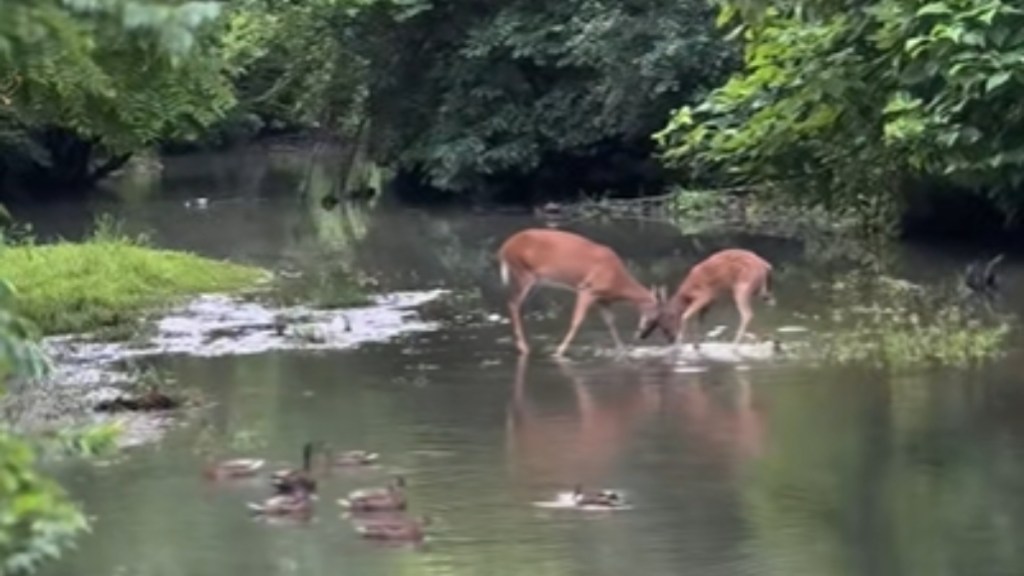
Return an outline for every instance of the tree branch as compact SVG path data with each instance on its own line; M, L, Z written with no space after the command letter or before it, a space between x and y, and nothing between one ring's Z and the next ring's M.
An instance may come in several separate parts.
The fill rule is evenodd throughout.
M126 154L116 155L112 157L92 171L88 178L90 183L93 184L103 179L126 164L132 156L131 152Z

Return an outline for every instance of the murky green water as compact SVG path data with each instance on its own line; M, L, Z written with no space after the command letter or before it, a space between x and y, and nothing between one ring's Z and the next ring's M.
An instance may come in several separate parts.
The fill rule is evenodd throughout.
M79 236L93 212L112 210L126 218L130 230L151 232L156 243L272 265L318 270L322 290L330 290L332 273L349 266L378 278L382 288L404 289L443 286L460 291L463 316L452 302L427 307L426 315L443 320L443 329L341 353L280 353L234 358L166 358L158 366L216 403L156 445L133 449L112 466L72 463L58 469L61 480L95 520L93 533L81 539L79 548L43 571L45 575L248 576L277 574L658 575L698 574L859 575L1021 574L1024 568L1024 430L1019 354L981 372L923 372L893 380L863 373L787 366L712 367L705 373L678 373L660 361L595 359L588 351L608 344L607 333L595 316L578 339L576 361L559 364L540 355L521 363L514 354L508 326L486 320L504 309L492 255L504 236L538 221L525 217L387 209L327 215L294 197L302 163L268 162L259 156L168 166L159 185L170 199L49 208L44 217L25 210L41 236ZM777 283L778 309L759 311L752 329L762 332L821 307L804 281L830 272L802 245L764 238L682 237L668 225L620 222L571 226L618 248L644 280L677 283L687 265L714 248L737 244L758 250L784 271ZM307 438L381 452L382 468L325 477L313 522L301 527L252 522L243 505L266 494L264 483L213 485L200 478L202 448L294 461ZM425 550L383 548L359 540L333 501L352 488L382 484L396 471L406 475L412 513L435 518ZM608 514L542 509L531 505L577 483L626 489L635 509ZM552 291L531 301L527 329L536 348L551 348L564 333L572 297ZM894 265L912 279L933 280L959 271L964 255L904 249ZM183 201L194 194L211 197L209 210L189 210ZM713 312L708 324L734 321L734 311L727 306ZM1004 281L1012 286L1021 273L1011 266ZM636 320L626 310L618 318L623 328Z

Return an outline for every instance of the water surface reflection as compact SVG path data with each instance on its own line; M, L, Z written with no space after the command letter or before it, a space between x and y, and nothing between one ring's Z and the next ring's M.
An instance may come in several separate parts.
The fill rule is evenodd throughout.
M527 306L527 330L538 353L528 361L516 359L508 325L482 320L505 309L492 253L511 231L543 223L526 216L357 208L327 213L296 194L302 164L268 164L243 177L249 165L165 174L160 199L104 206L125 218L129 230L151 232L155 243L276 266L302 266L330 291L333 267L359 270L385 290L449 286L462 298L434 310L444 328L346 352L278 352L239 358L164 358L157 363L180 383L200 390L216 404L162 443L133 450L115 466L68 465L57 472L97 523L78 549L43 571L48 576L95 574L163 575L396 574L583 575L774 574L818 576L936 574L1018 574L1024 571L1024 423L1020 380L1024 359L1016 353L987 370L927 372L894 379L875 373L760 365L741 370L722 365L686 374L658 359L620 361L593 357L594 348L611 345L599 318L588 319L566 363L543 357L567 328L571 294L540 292ZM741 235L682 237L671 225L634 222L591 222L566 225L618 248L643 282L677 283L687 267L715 249L734 244L757 250L779 266L776 309L759 310L752 329L759 333L825 308L808 280L827 277L841 267L816 257L803 243ZM273 526L250 521L243 504L266 493L264 485L211 486L199 478L203 447L294 462L301 444L309 438L382 453L382 468L325 477L313 524L301 527ZM426 551L380 549L358 540L333 500L359 486L380 485L398 470L406 475L413 514L427 513L438 519ZM531 504L575 483L628 490L634 509L611 515L540 509ZM964 257L902 248L895 259L897 272L915 279L934 279L959 271ZM34 215L40 234L74 236L87 228L90 211L67 209ZM213 199L205 212L185 209L181 198L201 194ZM735 310L726 305L711 312L707 324L734 323ZM1009 264L1006 284L1013 285L1022 270ZM623 312L620 326L635 321Z

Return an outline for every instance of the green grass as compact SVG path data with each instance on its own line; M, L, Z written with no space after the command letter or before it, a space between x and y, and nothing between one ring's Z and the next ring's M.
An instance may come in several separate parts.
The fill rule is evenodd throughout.
M151 248L136 240L112 232L102 225L93 238L83 243L66 242L48 245L25 243L0 247L0 274L18 289L17 308L46 334L55 334L110 329L134 324L142 314L154 308L175 303L188 296L211 292L233 292L254 286L267 275L262 269L205 258L189 253Z

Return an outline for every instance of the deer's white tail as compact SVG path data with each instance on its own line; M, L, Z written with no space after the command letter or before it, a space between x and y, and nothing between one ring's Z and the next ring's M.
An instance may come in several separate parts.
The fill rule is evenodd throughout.
M500 272L501 280L503 285L507 286L509 282L509 273L507 264L504 260L500 260Z

